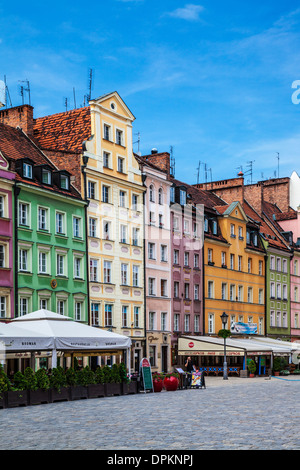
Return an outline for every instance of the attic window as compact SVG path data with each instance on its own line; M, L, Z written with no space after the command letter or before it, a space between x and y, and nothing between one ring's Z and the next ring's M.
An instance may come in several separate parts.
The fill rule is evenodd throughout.
M51 172L49 170L43 169L42 172L42 183L50 185L51 183Z
M186 203L186 191L182 190L180 190L180 205L185 205Z
M69 190L69 177L66 175L61 175L60 178L60 185L61 189L64 189Z
M23 163L23 177L27 178L32 179L32 165L28 163L24 162Z

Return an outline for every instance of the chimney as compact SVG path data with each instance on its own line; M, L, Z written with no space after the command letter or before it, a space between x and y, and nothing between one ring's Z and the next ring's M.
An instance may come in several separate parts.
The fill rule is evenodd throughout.
M158 153L157 149L153 148L150 155L145 156L145 159L163 171L165 171L169 176L170 174L170 155L168 152L164 152Z
M33 137L33 107L27 104L19 106L0 110L0 122L15 128L19 127L29 136Z

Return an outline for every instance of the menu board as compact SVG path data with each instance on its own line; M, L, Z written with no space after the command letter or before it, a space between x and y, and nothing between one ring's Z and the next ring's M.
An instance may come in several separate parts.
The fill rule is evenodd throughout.
M142 376L142 382L145 393L148 390L153 390L153 383L152 379L151 366L149 361L146 357L141 360L140 367L140 372Z

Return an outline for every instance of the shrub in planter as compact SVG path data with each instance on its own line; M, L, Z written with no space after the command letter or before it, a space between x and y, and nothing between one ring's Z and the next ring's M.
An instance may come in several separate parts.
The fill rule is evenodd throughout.
M26 388L26 381L24 375L19 371L14 374L13 378L13 382L11 390L7 391L7 407L21 406L25 406L29 404L28 397L28 392Z
M103 372L103 383L105 383L106 384L111 382L112 380L112 375L111 370L109 366L105 366L102 368Z
M50 392L49 387L50 389L50 382L49 378L45 369L39 369L35 374L36 383L37 389L31 390L33 389L30 389L29 396L30 405L46 403L48 403L51 401Z
M282 362L280 357L276 357L274 358L273 367L273 371L275 375L279 375L280 370L284 367L282 367Z
M58 366L57 368L53 368L50 375L51 400L53 401L57 401L68 400L70 399L69 390L69 389L66 376L62 367Z
M163 374L158 373L154 373L152 377L153 381L153 386L154 392L161 392L163 388L163 381L165 377Z
M4 408L7 406L6 401L7 392L11 390L11 385L10 381L1 364L0 365L0 408Z
M79 399L88 398L88 385L94 383L94 374L92 370L87 366L85 368L77 370L76 373L76 381L75 386L71 387L71 399Z
M65 373L67 385L70 386L75 386L77 382L77 371L75 371L75 369L71 367L71 368L66 369Z
M28 390L33 390L31 391L37 390L38 386L37 384L37 380L34 372L32 368L28 367L27 367L24 372L24 374L25 388Z
M290 375L290 372L289 371L285 369L286 370L281 370L280 373L280 375Z
M106 388L104 382L104 375L103 370L102 368L98 366L94 374L94 383L89 385L88 388L89 398L95 398L102 397L106 396Z
M249 371L250 373L250 377L254 377L255 376L256 366L255 362L254 360L250 360L248 366Z
M112 365L110 376L110 382L106 382L106 391L108 396L115 395L121 395L121 381L117 363Z

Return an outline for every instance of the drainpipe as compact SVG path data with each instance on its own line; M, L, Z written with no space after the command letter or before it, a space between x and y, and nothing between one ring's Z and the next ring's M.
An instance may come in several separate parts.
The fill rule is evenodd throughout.
M14 186L14 271L15 269L14 276L14 301L15 305L14 318L18 317L18 310L19 312L18 305L18 197L20 193L21 190L17 185L15 181Z
M83 164L81 167L81 171L83 176L84 184L84 200L86 201L85 208L85 230L86 234L85 238L86 248L86 267L87 289L87 293L88 315L88 324L91 325L90 312L90 304L89 283L89 268L88 247L88 228L87 213L87 209L89 202L87 199L87 195L86 174L86 169L89 157L84 155L83 156Z

